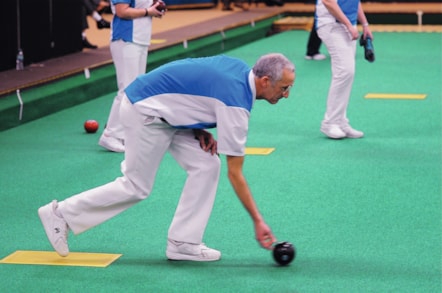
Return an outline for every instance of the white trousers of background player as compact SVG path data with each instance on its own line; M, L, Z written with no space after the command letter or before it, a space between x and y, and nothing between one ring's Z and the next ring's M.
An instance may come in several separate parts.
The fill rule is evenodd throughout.
M119 110L125 88L136 79L136 77L146 72L148 50L148 46L142 46L129 42L125 42L121 40L111 42L110 49L116 72L117 84L118 90L117 94L114 98L113 102L104 132L104 135L124 140L124 133L122 123L121 125Z
M324 126L334 124L341 127L349 125L349 121L347 117L347 109L349 102L354 79L355 71L356 40L352 40L348 31L345 26L339 23L331 23L318 28L317 33L327 48L330 55L332 78L328 94L326 111L322 123Z
M167 150L187 173L187 178L172 222L169 229L168 237L173 240L191 243L200 244L210 216L214 202L220 175L220 160L218 156L203 151L191 130L176 130L156 117L142 116L124 96L121 107L121 117L126 133L126 143L125 160L122 164L122 170L123 176L110 183L73 196L59 203L59 210L72 231L76 234L83 232L113 217L149 196L153 186L156 173L164 155ZM170 182L170 184L178 184L178 182ZM168 196L167 193L160 196Z

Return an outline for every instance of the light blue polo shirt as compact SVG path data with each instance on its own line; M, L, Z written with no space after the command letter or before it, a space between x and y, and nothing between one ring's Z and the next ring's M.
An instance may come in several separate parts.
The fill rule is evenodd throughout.
M152 26L152 17L142 17L134 19L123 19L118 17L115 13L115 5L120 3L124 3L129 4L129 6L133 8L137 8L148 9L152 5L153 1L151 0L112 0L112 8L114 15L112 22L112 28L110 37L111 41L122 40L126 42L131 42L137 44L146 46L150 45Z
M357 25L357 16L360 0L336 0L338 5L349 20L353 25ZM330 13L321 0L317 0L316 8L315 13L315 19L316 29L326 24L333 23L337 21L335 17Z
M140 76L130 85L125 90L127 96L140 113L146 115L160 117L166 120L172 127L184 129L194 129L217 128L218 152L230 155L244 155L250 114L256 95L254 76L249 66L241 60L223 55L219 56L183 59L166 64L148 73Z

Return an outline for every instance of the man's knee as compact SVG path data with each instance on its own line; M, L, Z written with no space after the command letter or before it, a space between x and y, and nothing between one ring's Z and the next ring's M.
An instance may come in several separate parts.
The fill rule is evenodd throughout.
M201 168L201 172L210 174L213 176L219 176L220 173L221 163L220 159L218 155L211 155L209 159L206 160L204 164L202 164Z

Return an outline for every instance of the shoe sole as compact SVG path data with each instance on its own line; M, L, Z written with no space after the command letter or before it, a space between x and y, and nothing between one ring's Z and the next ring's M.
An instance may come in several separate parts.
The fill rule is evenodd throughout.
M346 135L347 138L351 138L356 139L365 137L364 136L364 134L360 135Z
M363 132L355 131L360 133L360 134L353 135L349 133L347 133L344 129L343 131L345 134L347 138L353 138L355 139L364 137L364 133ZM356 130L352 130L354 131Z
M348 137L344 134L343 136L332 136L327 133L321 129L321 132L328 137L334 139L342 139L346 137Z
M51 208L53 207L51 206L45 206L38 209L38 214L41 222L45 231L47 237L53 248L60 256L65 257L69 255L69 251L66 252L57 250L55 246L52 244L50 236L52 232L52 228L46 228L51 226L51 216L48 215L52 213L51 212L47 213L44 209Z
M167 255L168 260L173 261L198 261L203 262L216 261L220 259L221 257L215 259L201 258L197 256L193 255L187 255L183 254L166 252L166 257Z

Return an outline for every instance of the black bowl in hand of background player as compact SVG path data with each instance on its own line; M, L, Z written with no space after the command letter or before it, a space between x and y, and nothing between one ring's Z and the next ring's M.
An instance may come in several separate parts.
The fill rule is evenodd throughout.
M157 10L161 12L165 12L167 10L167 6L166 6L165 2L164 2L161 0L154 0L152 6L153 6L157 3L159 3L157 7L156 8Z

